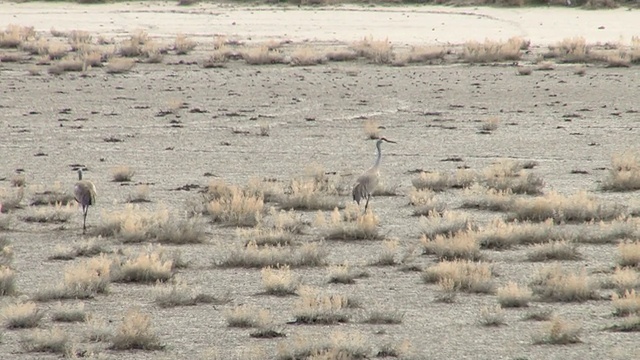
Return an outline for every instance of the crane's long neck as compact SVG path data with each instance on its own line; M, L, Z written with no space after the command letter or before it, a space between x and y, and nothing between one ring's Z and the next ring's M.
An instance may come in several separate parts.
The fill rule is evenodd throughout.
M376 145L377 151L377 157L374 166L375 168L379 167L381 160L381 143L379 140Z
M79 180L82 180L83 174L81 169L79 169L78 172L78 176Z

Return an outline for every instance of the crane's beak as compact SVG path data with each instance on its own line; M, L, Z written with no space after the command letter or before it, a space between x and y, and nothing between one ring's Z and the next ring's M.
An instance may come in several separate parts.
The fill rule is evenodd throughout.
M395 141L385 139L386 142L393 143L398 143Z

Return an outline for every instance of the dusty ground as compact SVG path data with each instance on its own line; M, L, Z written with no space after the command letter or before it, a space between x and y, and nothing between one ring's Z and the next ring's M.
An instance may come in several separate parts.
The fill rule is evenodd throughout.
M383 181L399 185L400 196L374 198L373 203L383 234L400 239L404 249L419 239L418 221L407 204L413 169L451 171L462 165L480 170L500 158L539 161L534 171L545 179L546 189L568 194L583 189L624 205L633 194L599 193L597 185L606 175L612 155L636 146L640 73L635 69L588 68L586 76L574 75L574 66L560 66L551 72L534 71L531 76L517 76L513 67L464 65L391 67L352 62L300 68L283 65L254 67L235 62L222 69L203 69L196 65L166 65L179 59L169 56L163 64L138 64L130 74L111 76L96 68L83 77L76 74L27 76L28 64L1 64L0 173L5 188L16 169L24 169L28 185L25 203L38 185L47 186L59 181L70 190L76 178L69 164L84 164L99 193L98 204L89 214L89 225L96 226L102 213L122 208L131 188L110 181L110 168L128 164L137 170L133 181L151 184L151 208L165 203L174 213L182 213L194 192L171 190L186 184L208 184L207 172L232 183L245 184L250 178L274 178L284 182L303 173L306 164L316 163L339 175L356 176L373 162L374 144L363 133L363 118L375 118L385 128L382 134L399 142L384 147ZM159 309L154 303L152 285L113 285L111 293L85 302L88 311L117 325L130 305L138 305L153 316L154 325L168 348L165 352L100 352L104 358L210 358L211 351L224 359L248 358L255 348L264 353L256 358L274 358L278 344L291 342L298 335L321 338L335 331L361 334L374 349L382 343L410 341L416 359L630 359L637 356L637 334L608 332L602 329L616 322L610 301L575 303L534 303L532 308L552 308L554 313L582 325L581 344L562 346L532 345L532 338L545 324L521 320L529 309L507 310L506 326L489 328L478 325L481 308L496 304L496 296L461 294L453 305L434 302L437 286L423 284L418 273L402 272L396 267L366 267L381 251L380 242L329 242L330 262L364 265L371 275L353 285L328 285L325 268L296 269L304 283L361 299L364 309L354 311L353 323L334 326L288 325L296 297L280 298L254 295L262 290L259 270L211 268L226 243L238 241L233 229L209 225L209 244L177 247L193 265L179 276L202 291L217 294L231 293L231 304ZM82 29L101 34L123 34L145 27L152 36L170 37L181 31L205 39L216 33L263 39L277 37L325 42L385 35L400 43L449 42L520 35L542 45L572 35L583 35L590 41L615 41L620 36L630 37L631 12L622 10L589 12L567 9L477 9L426 8L412 9L380 8L358 13L352 25L339 19L348 13L320 10L244 9L221 7L178 8L164 4L82 6L55 4L5 4L0 5L0 22L35 26L38 31ZM67 262L47 260L57 246L82 240L80 212L68 225L34 225L15 220L11 231L1 234L13 240L19 290L27 296L60 280ZM251 304L271 310L287 338L280 340L251 339L248 330L227 328L222 311L239 304ZM524 248L501 252L485 251L500 276L494 279L499 286L512 279L524 285L542 264L524 262ZM616 246L579 246L586 259L562 265L585 269L602 279L600 271L616 264ZM377 309L393 309L406 313L400 325L359 325L364 312ZM25 330L4 331L2 358L46 358L50 356L23 353L18 342ZM426 22L455 24L456 34L435 25L434 36L412 26ZM492 117L500 118L499 129L489 135L478 133L480 122ZM177 100L188 104L176 115L156 116ZM467 211L480 225L502 214ZM461 190L446 192L449 209L460 205ZM79 340L84 325L62 325ZM260 122L270 124L269 137L257 136ZM456 13L474 11L478 16L430 13L434 10ZM424 267L436 261L423 255L415 263ZM320 240L313 230L299 241ZM105 239L114 250L126 246ZM313 29L308 26L307 15L319 24ZM248 135L231 133L233 128L250 131ZM389 18L377 28L365 26ZM170 120L179 119L181 127L171 127ZM111 135L124 142L104 142ZM464 162L441 161L456 156ZM201 51L189 56L193 59L206 55ZM572 174L571 170L585 170L587 174ZM315 213L304 213L310 221Z

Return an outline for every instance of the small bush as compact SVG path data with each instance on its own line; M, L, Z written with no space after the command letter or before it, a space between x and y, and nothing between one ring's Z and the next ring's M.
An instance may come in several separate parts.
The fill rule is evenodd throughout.
M459 233L475 229L475 225L471 221L466 215L460 212L446 211L441 214L433 212L429 213L429 217L420 217L420 228L424 237L429 240L434 240L437 236L452 237Z
M38 309L36 304L33 302L21 302L7 305L1 310L0 315L3 318L5 326L10 329L16 329L33 328L39 326L40 322L44 316L44 312Z
M623 215L623 209L620 205L602 203L597 199L583 191L568 196L564 196L554 192L548 193L541 197L529 198L519 198L514 203L513 211L514 213L513 218L517 220L544 221L551 218L556 223L563 223L613 220Z
M295 306L294 312L295 322L303 324L329 324L344 323L349 321L349 316L345 311L349 306L349 300L346 296L338 295L327 295L321 294L309 287L304 286L299 288L298 292L300 297Z
M168 258L166 254L160 249L155 249L151 248L115 264L112 278L114 282L136 282L147 283L164 282L170 279L173 275L173 260Z
M614 313L617 316L640 315L640 295L637 295L635 290L625 290L623 296L618 296L620 295L614 293L611 300L615 310Z
M221 197L210 202L207 207L208 212L214 221L224 223L228 225L239 226L255 226L260 221L264 207L264 200L261 196L256 197L244 194L239 188L233 187L231 197Z
M69 335L59 328L52 328L45 330L36 330L22 337L21 342L23 349L27 352L36 352L62 354L66 357L72 357L73 346L70 341Z
M608 176L603 182L601 186L602 190L615 191L632 191L640 189L640 154L631 151L627 151L622 153L613 155L611 165Z
M88 316L84 308L84 303L80 303L75 306L63 306L60 302L54 309L52 315L52 320L59 322L84 322L87 320Z
M627 266L640 267L640 241L630 242L627 241L619 243L618 247L618 251L619 257L618 264L622 266Z
M367 314L365 319L362 320L362 323L380 325L401 324L404 316L404 314L393 310L380 310L378 311L372 311Z
M320 64L326 61L326 58L321 54L311 47L306 46L297 49L292 52L291 57L291 65L296 66L308 66Z
M543 179L536 174L525 171L537 164L534 162L521 162L509 160L502 160L484 169L482 176L482 180L487 188L504 192L508 191L514 194L521 194L536 195L541 194L544 183Z
M464 259L474 261L480 260L481 256L479 243L475 232L471 231L459 231L450 236L444 235L437 235L432 240L423 234L420 240L423 246L425 254L435 254L441 260L449 260Z
M109 74L117 74L126 73L130 71L135 65L135 60L128 58L111 58L106 64L105 68L105 72ZM115 172L114 173L114 181L130 181L130 180L133 175L133 173L127 178L126 174L124 177L126 180L117 180Z
M259 309L246 305L242 305L225 311L225 317L229 327L252 328L262 328L270 326L273 322L271 314L267 309Z
M560 241L552 241L542 244L535 244L530 247L527 255L528 261L567 260L578 260L582 258L578 250L577 244L567 241L562 240Z
M359 211L355 217L349 214L353 214L351 205L345 209L344 214L341 214L339 210L335 208L331 215L331 220L326 226L324 234L325 239L336 240L377 240L382 238L378 231L378 227L379 221L371 209L362 215ZM317 223L324 223L324 220L320 220L319 217L325 217L320 211L316 220Z
M380 40L374 40L372 36L365 37L361 40L357 41L351 45L352 49L356 52L357 56L363 57L376 64L386 64L391 63L394 57L393 48L391 43L388 39Z
M505 42L499 42L488 40L486 40L482 43L475 41L470 41L464 44L462 57L465 62L476 63L497 62L519 60L522 55L521 50L527 46L528 42L520 38L514 37Z
M498 211L509 211L513 206L515 199L512 192L509 188L506 190L497 190L477 185L475 185L465 191L462 207L465 208L472 208L481 210Z
M217 298L213 296L196 292L194 289L190 288L188 284L179 279L177 279L168 285L157 284L154 289L156 294L155 303L162 308L167 308L181 306L194 306L201 303L212 304L224 304L230 300L226 298Z
M640 289L640 274L632 268L624 268L616 267L609 281L609 285L615 289L618 294L623 294L627 291L630 291L636 289Z
M187 54L193 50L197 46L196 42L188 38L183 34L178 34L175 39L173 48L177 55L183 55Z
M582 37L576 37L572 38L566 38L552 46L549 46L549 52L543 56L547 58L557 58L559 62L570 63L585 63L592 59L591 46L586 44L586 40Z
M534 310L529 312L524 316L524 320L539 321L548 321L552 319L553 317L553 313L551 309L537 309L539 310Z
M540 269L536 277L530 285L532 289L541 299L549 301L574 302L580 302L599 298L594 285L589 278L585 271L578 273L568 271L563 269L558 265Z
M78 264L67 267L64 274L64 279L62 283L54 287L36 293L35 299L39 301L47 301L59 299L85 299L92 298L98 294L107 293L111 279L111 269L113 261L102 254L101 256L89 259Z
M471 186L477 179L477 174L470 170L464 169L460 169L453 174L436 172L434 173L422 172L416 177L412 179L412 185L418 190L422 190L427 189L438 192L451 188L465 188Z
M358 334L349 334L341 332L335 332L330 335L328 339L312 339L307 336L299 336L292 341L278 344L277 354L275 359L280 360L311 359L366 359L372 357L372 351L362 335Z
M423 281L430 283L437 283L445 279L451 279L456 289L473 293L490 293L493 291L492 272L488 264L480 262L473 262L466 260L457 260L453 261L443 261L424 270L422 277Z
M393 266L399 263L399 260L396 259L398 254L399 241L395 239L387 239L382 242L382 250L375 261L374 261L369 265L378 266Z
M131 167L127 166L118 166L112 169L111 168L112 177L114 182L127 182L131 181L133 176L135 172Z
M378 139L379 137L380 131L378 122L374 119L366 119L364 122L364 131L367 138L372 139Z
M250 48L241 53L242 57L248 65L256 65L275 64L284 62L284 56L279 50L275 49L271 49L267 46L264 45L253 48Z
M534 338L534 344L542 344L561 345L572 344L581 342L579 335L581 331L580 327L574 324L568 323L560 318L554 317L548 327Z
M55 206L37 207L30 207L27 211L26 215L22 216L22 220L27 222L50 223L63 223L68 221L75 212L76 209L70 203L66 205L56 204Z
M316 243L307 243L298 248L294 248L281 246L270 246L260 247L253 242L243 246L234 246L224 259L218 262L216 266L225 267L234 267L261 268L271 266L288 265L292 267L313 266L321 266L325 264L328 253L327 249L323 246Z
M532 292L530 289L521 287L515 282L509 282L504 286L500 287L496 290L496 294L498 299L498 303L503 307L527 307L532 298Z
M294 295L300 283L298 279L292 273L289 265L276 266L278 267L269 266L262 269L261 272L263 286L266 294L279 296Z
M332 210L337 207L342 207L339 201L333 196L332 189L328 188L328 182L324 178L319 181L316 179L305 179L299 180L295 179L291 181L289 193L281 197L278 201L280 207L284 209L305 210Z
M493 307L486 307L482 308L480 315L480 324L484 326L500 326L505 324L505 315L504 311L501 306L498 305Z
M118 350L131 350L135 349L150 350L160 350L164 348L154 330L151 323L151 316L142 312L137 308L133 308L128 310L112 339L111 349Z
M351 266L346 263L342 265L334 265L330 266L328 270L329 276L329 283L346 284L354 284L356 278L360 278L366 276L366 273L359 269L355 269Z

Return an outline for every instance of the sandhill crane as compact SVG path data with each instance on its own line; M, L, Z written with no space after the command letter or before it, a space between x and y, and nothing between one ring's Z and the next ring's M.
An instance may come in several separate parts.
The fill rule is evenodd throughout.
M96 193L96 189L94 185L91 181L87 180L83 180L83 173L81 167L78 172L79 181L75 184L74 189L74 193L76 201L82 206L83 214L83 234L87 233L86 232L86 219L88 211L89 206L95 204Z
M376 143L377 153L377 158L374 165L363 173L357 180L357 182L352 191L353 199L359 205L361 200L366 198L365 213L366 213L371 195L375 189L379 181L380 174L379 170L381 159L381 146L382 142L397 143L394 141L388 140L382 136Z

